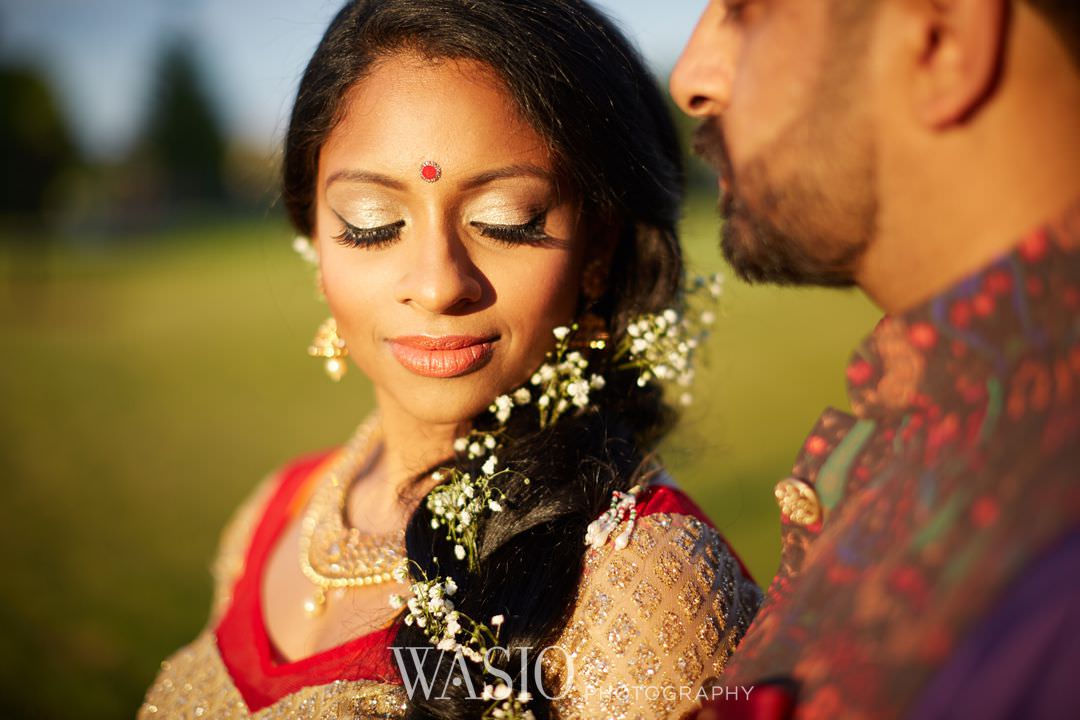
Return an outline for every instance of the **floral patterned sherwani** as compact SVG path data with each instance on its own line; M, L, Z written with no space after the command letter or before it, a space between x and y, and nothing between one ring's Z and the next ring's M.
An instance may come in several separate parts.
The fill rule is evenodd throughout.
M1043 713L1047 717L1080 717L1080 695L1061 665L1080 660L1080 436L1080 206L1079 202L1058 219L1028 233L1011 251L912 311L884 319L850 361L847 377L854 416L828 409L803 446L791 476L776 487L782 518L783 560L759 614L720 680L720 687L733 692L712 702L714 717L800 718L1005 717Z

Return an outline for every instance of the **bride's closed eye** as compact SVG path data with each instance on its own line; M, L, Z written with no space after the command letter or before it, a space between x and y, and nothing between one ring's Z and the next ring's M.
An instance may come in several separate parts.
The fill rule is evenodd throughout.
M498 224L475 221L469 223L483 236L509 246L528 245L540 245L548 243L551 239L544 229L548 211L540 211L527 222L519 224ZM406 225L404 220L373 227L358 227L338 216L344 228L333 238L340 244L348 247L376 249L390 246L400 238L401 231Z
M547 212L546 210L536 214L527 222L520 224L496 224L473 220L470 224L486 237L508 245L541 245L552 239L545 231Z
M361 247L373 249L389 246L399 238L401 228L405 227L405 220L399 220L393 223L369 228L359 228L339 217L343 225L343 230L333 238L340 244L350 247Z

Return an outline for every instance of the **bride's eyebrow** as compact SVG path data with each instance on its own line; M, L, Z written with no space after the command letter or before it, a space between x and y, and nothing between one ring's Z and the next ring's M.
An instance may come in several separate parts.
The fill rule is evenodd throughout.
M495 181L523 177L529 177L543 180L554 185L556 179L554 173L545 168L530 164L516 164L476 174L461 181L460 186L463 190L472 190ZM335 171L327 179L325 184L326 188L339 181L374 184L397 190L405 190L405 183L383 174L356 169Z
M380 185L396 190L405 190L405 184L386 175L360 170L340 170L331 174L326 180L325 187L327 188L337 181L344 181L356 183L364 183Z
M536 165L526 164L518 164L483 172L465 179L460 183L463 190L471 190L498 180L509 179L521 177L530 177L540 179L555 185L555 175L549 170Z

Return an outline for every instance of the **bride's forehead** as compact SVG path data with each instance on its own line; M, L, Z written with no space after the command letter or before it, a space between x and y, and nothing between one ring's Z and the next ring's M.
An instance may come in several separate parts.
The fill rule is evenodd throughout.
M323 161L361 163L366 167L378 166L384 172L415 174L424 162L437 162L444 172L469 173L493 166L528 165L553 170L553 161L549 145L521 115L497 73L480 62L459 60L429 61L405 55L393 56L379 62L373 70L344 94L341 118L323 146Z

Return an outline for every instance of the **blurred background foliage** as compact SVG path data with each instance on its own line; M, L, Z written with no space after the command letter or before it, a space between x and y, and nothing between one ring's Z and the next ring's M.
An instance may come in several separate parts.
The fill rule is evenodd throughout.
M275 200L276 159L225 130L193 47L180 36L162 44L146 113L126 153L103 158L80 147L48 76L32 65L9 62L0 69L0 150L4 158L0 203L0 435L0 536L9 559L0 580L0 718L131 717L163 658L192 639L205 622L210 598L209 565L222 525L259 478L295 455L342 442L371 407L371 389L355 370L337 387L304 352L326 308L316 300L312 274L290 250L291 235ZM855 292L747 287L729 278L720 321L709 345L696 399L663 452L675 477L714 519L763 585L772 576L778 554L778 521L771 487L786 474L805 434L825 405L845 406L843 363L879 313ZM720 270L712 173L693 160L683 236L693 271ZM693 124L679 120L686 140Z

